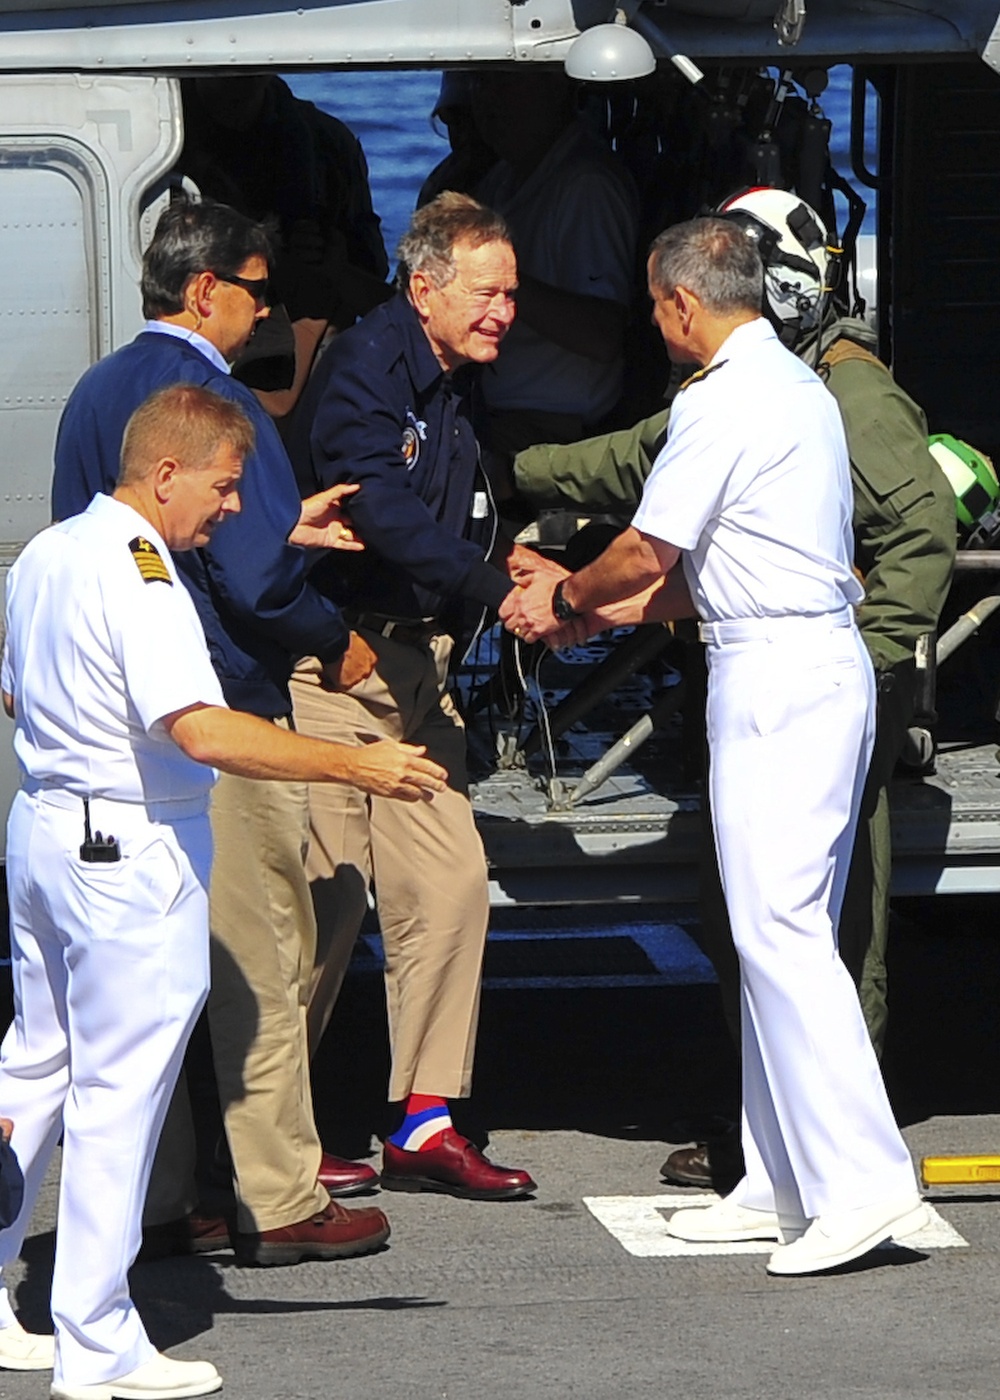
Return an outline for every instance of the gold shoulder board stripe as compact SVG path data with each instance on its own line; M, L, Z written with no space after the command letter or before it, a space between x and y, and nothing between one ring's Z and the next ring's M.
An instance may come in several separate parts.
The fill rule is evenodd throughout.
M682 391L706 378L712 373L725 365L728 361L724 360L713 363L700 369L693 374L682 383L678 392Z
M173 581L167 568L156 547L144 537L138 536L129 542L129 547L141 576L146 583L161 581L173 587Z

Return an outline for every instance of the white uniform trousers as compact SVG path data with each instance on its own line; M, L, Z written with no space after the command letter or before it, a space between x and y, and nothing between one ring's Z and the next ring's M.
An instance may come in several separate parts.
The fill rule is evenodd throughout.
M836 932L874 729L874 685L871 666L849 611L825 618L796 618L703 625L702 635L709 643L708 731L711 757L711 798L717 852L735 944L741 963L744 1137L748 1174L735 1192L740 1202L800 1219L861 1206L916 1189L912 1163L892 1114L852 981L837 951Z
M203 802L150 806L92 800L92 826L119 838L123 860L109 864L81 862L83 803L64 792L31 795L23 790L15 798L8 827L8 856L15 1018L0 1051L0 1103L15 1122L14 1141L26 1182L24 1206L16 1222L0 1235L0 1268L18 1255L53 1148L64 1134L51 1308L56 1330L55 1383L96 1384L126 1374L155 1354L128 1291L127 1272L141 1245L140 1220L152 1159L186 1043L208 989L208 886L212 840Z

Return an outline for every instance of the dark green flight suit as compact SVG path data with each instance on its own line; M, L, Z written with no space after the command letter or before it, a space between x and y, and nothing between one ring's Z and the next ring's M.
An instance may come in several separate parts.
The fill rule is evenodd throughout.
M867 588L858 621L874 665L880 695L875 748L865 792L840 927L840 952L857 985L872 1042L881 1054L886 1024L885 957L891 851L887 787L912 717L915 685L914 654L918 639L935 628L948 591L955 553L956 517L953 491L927 447L926 417L870 351L875 339L863 322L840 319L827 328L817 369L841 408L850 456L854 496L855 561ZM566 505L630 517L666 433L668 409L628 429L568 446L538 445L515 457L515 483L520 493L539 507ZM728 1024L739 1044L739 974L715 860L704 861L702 884L702 940L718 972Z

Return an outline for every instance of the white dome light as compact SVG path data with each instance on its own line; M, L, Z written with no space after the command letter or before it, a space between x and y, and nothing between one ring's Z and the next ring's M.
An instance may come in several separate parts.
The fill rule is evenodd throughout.
M655 70L656 61L650 45L638 32L624 25L611 23L593 26L581 33L571 46L564 61L565 72L572 78L581 81L627 81L648 75Z

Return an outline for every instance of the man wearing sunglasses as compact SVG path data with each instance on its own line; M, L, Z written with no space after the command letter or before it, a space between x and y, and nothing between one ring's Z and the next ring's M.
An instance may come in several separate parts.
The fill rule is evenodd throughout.
M333 543L339 522L333 494L320 499L312 523L300 519L301 503L288 459L274 425L248 388L230 379L229 368L264 315L271 248L265 229L222 203L178 201L167 207L144 257L141 286L146 326L135 340L90 368L71 395L58 430L53 497L54 516L61 520L86 508L96 493L114 489L124 426L133 410L155 390L179 381L194 382L242 405L255 427L256 445L245 461L239 517L203 547L184 555L178 567L195 602L228 706L288 726L291 708L287 683L295 656L318 654L330 685L354 682L358 655L341 614L307 582L305 543ZM235 1219L193 1214L193 1137L186 1100L176 1100L166 1124L147 1202L147 1242L150 1252L200 1252L234 1246L240 1259L261 1265L365 1253L385 1238L386 1222L380 1210L348 1212L329 1199L374 1186L377 1174L365 1164L340 1162L323 1154L312 1113L304 1009L317 931L303 863L308 827L306 788L291 782L256 783L227 774L214 792L212 810L215 856L211 891L212 983L207 1018L236 1191Z

